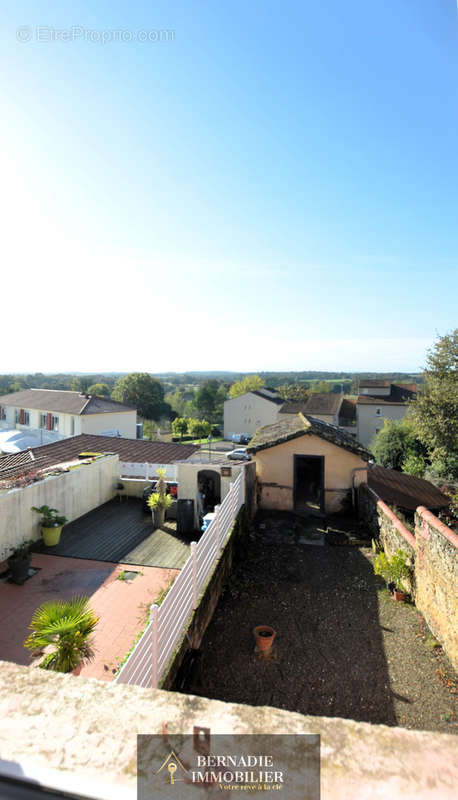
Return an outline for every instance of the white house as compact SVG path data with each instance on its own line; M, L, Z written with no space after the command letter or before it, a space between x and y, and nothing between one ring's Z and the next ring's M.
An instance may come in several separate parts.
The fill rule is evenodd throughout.
M233 434L248 433L251 437L258 428L276 421L279 408L284 405L284 401L273 389L262 388L258 390L254 390L225 401L224 406L224 439L230 439Z
M405 385L396 385L387 380L369 380L360 382L359 393L356 403L357 423L357 438L364 446L369 447L377 434L382 430L385 420L396 421L402 420L406 416L408 409L408 402L415 397L417 387L413 384Z
M4 430L20 430L30 435L26 439L36 439L36 444L45 443L84 433L117 435L132 439L136 438L136 409L105 397L92 396L74 391L68 391L41 389L29 389L22 391L0 396L0 427Z

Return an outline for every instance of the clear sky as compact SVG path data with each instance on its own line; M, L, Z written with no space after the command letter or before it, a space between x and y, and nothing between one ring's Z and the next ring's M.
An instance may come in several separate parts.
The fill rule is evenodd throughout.
M2 3L0 128L1 194L0 371L147 371L211 369L256 370L419 370L434 339L456 326L458 246L458 30L456 0L313 0L224 0L56 2L9 0Z

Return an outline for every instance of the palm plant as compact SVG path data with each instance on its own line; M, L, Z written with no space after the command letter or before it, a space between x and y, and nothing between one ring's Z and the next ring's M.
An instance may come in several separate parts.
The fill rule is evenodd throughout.
M53 647L52 652L48 652L40 664L41 668L58 672L71 672L81 664L94 659L94 651L90 637L99 619L88 605L89 599L84 596L77 596L68 601L51 601L43 604L34 613L29 627L32 631L24 643L25 647L37 654L46 648Z

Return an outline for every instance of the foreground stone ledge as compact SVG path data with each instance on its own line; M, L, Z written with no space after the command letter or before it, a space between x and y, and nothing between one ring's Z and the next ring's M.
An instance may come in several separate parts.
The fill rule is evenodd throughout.
M256 707L226 703L188 695L103 682L0 662L0 759L10 764L19 763L25 773L43 770L57 770L56 775L72 781L75 790L80 784L116 786L118 791L111 793L127 799L136 797L136 734L161 733L162 722L167 722L169 733L191 733L195 724L210 727L212 733L320 733L322 738L322 800L384 800L389 797L455 800L458 781L458 739L449 735L377 726L336 718L310 717L269 707Z

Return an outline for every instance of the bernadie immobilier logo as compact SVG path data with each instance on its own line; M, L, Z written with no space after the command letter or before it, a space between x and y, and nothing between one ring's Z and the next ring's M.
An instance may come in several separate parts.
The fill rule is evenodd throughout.
M314 734L282 735L226 735L218 734L211 737L207 731L205 736L142 735L138 737L138 800L174 797L207 797L213 793L242 792L252 794L268 792L282 793L285 800L319 800L320 772L320 737Z

